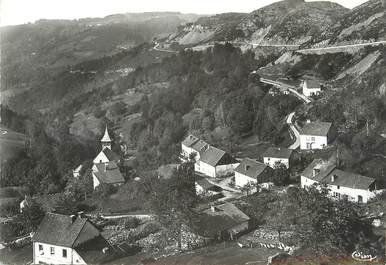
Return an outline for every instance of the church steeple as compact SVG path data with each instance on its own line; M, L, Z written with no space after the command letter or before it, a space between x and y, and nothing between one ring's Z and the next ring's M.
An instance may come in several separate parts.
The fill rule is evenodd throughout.
M106 148L109 148L111 151L111 144L112 140L111 139L108 132L107 125L106 126L104 135L101 140L102 148L102 150Z

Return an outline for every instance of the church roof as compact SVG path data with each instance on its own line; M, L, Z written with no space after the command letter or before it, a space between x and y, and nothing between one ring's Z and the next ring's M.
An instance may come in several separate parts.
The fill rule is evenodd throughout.
M108 126L106 126L104 135L101 140L101 142L111 142L111 139L108 132L107 127Z
M100 183L111 184L115 184L124 183L124 179L117 165L112 161L108 163L102 163L94 164L93 173Z

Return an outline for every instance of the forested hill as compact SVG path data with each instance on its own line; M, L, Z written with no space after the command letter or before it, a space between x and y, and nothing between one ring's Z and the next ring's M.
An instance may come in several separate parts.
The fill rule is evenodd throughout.
M45 80L59 73L66 67L84 61L112 55L132 48L142 43L151 41L155 37L166 36L176 30L179 25L196 20L198 15L167 12L159 13L120 14L108 16L104 18L91 18L75 20L40 20L34 23L12 26L1 27L1 48L2 52L1 69L2 73L1 84L1 90L27 90L31 87L39 85Z

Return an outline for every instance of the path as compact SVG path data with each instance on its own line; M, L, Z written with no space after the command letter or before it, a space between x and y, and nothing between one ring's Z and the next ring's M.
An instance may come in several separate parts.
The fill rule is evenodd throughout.
M280 88L288 90L290 92L305 103L307 104L311 103L311 100L304 95L298 92L296 87L292 86L276 80L273 80L265 78L260 78L260 81L263 83L269 84Z
M157 43L153 48L154 50L163 52L174 53L178 53L175 51L163 49L161 49L159 48L160 44L160 43Z
M287 148L293 150L297 149L300 145L300 133L296 127L293 123L293 119L295 114L295 112L293 112L289 114L286 121L290 128L293 134L293 135L296 139L296 141L289 147Z
M297 52L304 53L321 51L326 50L331 50L346 49L363 47L368 46L374 46L382 44L382 45L386 44L386 41L377 41L375 42L364 43L358 44L342 45L326 47L312 48L301 49L297 50Z

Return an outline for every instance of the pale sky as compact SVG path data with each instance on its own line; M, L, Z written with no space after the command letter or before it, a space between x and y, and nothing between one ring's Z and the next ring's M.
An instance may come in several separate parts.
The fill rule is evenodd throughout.
M131 12L168 11L178 11L184 13L211 14L230 12L250 12L264 6L279 0L0 0L0 25L12 25L33 22L39 19L72 19L88 17L102 17L113 14ZM331 0L351 9L352 8L368 0Z

